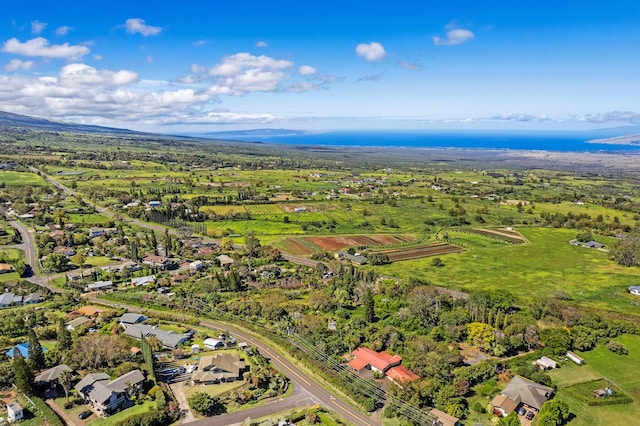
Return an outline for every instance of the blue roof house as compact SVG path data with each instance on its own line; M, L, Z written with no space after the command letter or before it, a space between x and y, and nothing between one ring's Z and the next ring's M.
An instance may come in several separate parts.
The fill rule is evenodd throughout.
M15 350L18 350L20 354L21 354L23 358L28 359L29 357L29 342L25 342L16 345L7 351L5 354L9 357L13 359L14 358ZM43 347L42 350L44 353L47 349Z

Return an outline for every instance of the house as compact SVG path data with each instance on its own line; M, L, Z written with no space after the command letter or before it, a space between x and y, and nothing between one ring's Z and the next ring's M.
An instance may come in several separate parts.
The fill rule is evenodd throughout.
M386 375L387 378L397 384L418 380L419 376L400 364L403 358L398 355L391 355L385 352L377 352L371 349L364 347L360 347L352 352L352 359L347 363L351 368L360 373L370 369L371 370Z
M297 213L307 212L307 207L296 207L295 209L294 207L294 212Z
M635 295L640 296L640 286L629 286L629 288L628 289L631 294Z
M216 258L219 262L221 267L225 268L234 263L234 260L230 257L227 255L223 254L216 257Z
M550 398L554 391L552 388L542 385L520 376L514 376L509 383L503 390L502 393L494 398L491 403L494 409L494 414L505 416L516 409L520 404L524 404L534 409L539 411L543 404Z
M13 359L16 349L24 359L29 359L29 349L30 345L29 342L23 342L25 343L20 343L16 345L10 349L6 352L5 353L7 356ZM46 352L47 349L43 347L41 352Z
M149 255L144 258L142 262L147 265L159 268L163 270L168 268L172 262L167 257L154 255Z
M5 308L14 305L21 305L23 302L23 296L14 294L15 293L10 292L6 292L1 294L0 295L0 308Z
M74 387L83 398L100 414L109 414L119 409L128 401L128 397L132 394L140 391L145 380L144 374L139 370L133 370L113 380L105 373L89 373L78 383Z
M457 426L460 424L458 418L450 415L444 412L434 408L429 411L429 413L433 418L433 426Z
M66 323L66 328L71 331L74 330L79 327L87 324L92 322L92 320L86 317L82 316L80 316Z
M141 314L127 312L120 317L120 324L135 324L143 322L147 319L147 317Z
M73 256L76 254L76 250L72 247L62 246L57 246L53 249L54 253L63 255L69 257Z
M27 305L28 304L33 304L38 303L41 301L41 297L39 293L31 293L23 297L23 304Z
M545 356L542 356L541 358L537 360L532 362L533 365L537 365L538 366L543 370L553 369L557 368L557 363L553 360Z
M605 247L605 245L597 242L595 241L589 241L582 246L584 247L597 249L601 249Z
M106 235L106 232L104 228L93 227L89 229L89 238L94 238Z
M569 350L566 354L567 357L576 363L576 364L581 365L585 364L585 360L576 354L570 351Z
M135 286L145 286L149 284L154 284L156 281L156 276L154 275L148 275L150 276L145 276L131 279L131 284Z
M200 352L200 345L196 344L193 344L191 347L191 351L194 355L195 354Z
M36 385L44 386L45 385L53 386L57 385L60 376L62 372L67 371L73 371L71 368L64 364L61 364L44 371L35 377L34 381Z
M241 378L246 366L244 361L240 359L238 355L225 353L214 356L205 356L200 359L198 369L192 373L192 381L196 384L209 384L234 381Z
M239 349L243 351L248 353L250 349L248 344L246 343L248 342L240 342L238 345L238 349Z
M13 266L7 263L0 263L0 274L8 273L13 272Z
M216 339L210 338L206 338L203 343L205 348L211 350L215 350L220 349L225 347L225 343L221 341Z
M24 413L23 409L19 403L13 401L7 405L7 420L11 423L24 419Z
M345 252L337 252L334 257L337 259L341 260L345 260L357 265L363 265L367 263L367 258L363 256L359 255L353 255L349 253Z
M116 288L111 280L108 281L98 281L90 284L86 287L85 288L85 292L104 290L112 288Z
M155 208L156 207L160 207L162 204L160 200L154 200L149 202L149 207Z
M156 327L144 324L121 324L124 328L124 333L129 336L140 340L142 336L147 338L153 336L157 337L165 348L170 349L175 349L179 345L184 343L188 338L188 336L184 334L180 334L160 329Z
M204 267L204 265L202 261L198 260L190 263L189 264L189 268L190 270L195 272L202 271Z

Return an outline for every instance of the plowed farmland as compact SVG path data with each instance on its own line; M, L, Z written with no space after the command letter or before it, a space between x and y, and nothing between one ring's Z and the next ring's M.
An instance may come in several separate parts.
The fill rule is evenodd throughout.
M461 248L452 244L441 242L443 243L435 243L411 246L388 250L376 251L376 253L386 254L391 262L435 256L460 252Z

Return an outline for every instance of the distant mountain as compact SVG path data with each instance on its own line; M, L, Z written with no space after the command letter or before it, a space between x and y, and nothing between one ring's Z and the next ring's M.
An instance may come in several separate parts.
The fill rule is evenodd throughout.
M89 133L100 134L127 135L144 135L145 133L124 129L115 128L91 125L85 125L52 121L40 118L16 114L0 111L0 127L17 127L59 132Z
M264 128L260 129L254 129L231 131L211 132L198 134L202 136L225 137L241 137L245 136L258 137L291 136L302 135L308 133L307 131L287 129L279 129Z

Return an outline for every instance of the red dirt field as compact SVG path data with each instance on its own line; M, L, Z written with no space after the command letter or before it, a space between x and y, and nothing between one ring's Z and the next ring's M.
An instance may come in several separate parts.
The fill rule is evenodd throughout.
M373 235L369 236L361 235L353 235L351 236L319 237L304 237L309 241L327 251L334 251L354 246L370 246L385 245L400 244L404 241L392 235Z
M413 237L405 235L372 235L368 236L364 235L348 235L346 236L328 236L289 238L283 241L282 245L285 252L298 255L310 255L316 252L325 251L332 252L355 246L370 246L393 245L405 243L414 240ZM317 251L312 248L317 246Z
M434 256L461 252L461 247L446 243L431 243L433 244L410 246L397 249L377 251L376 253L386 254L391 262Z

